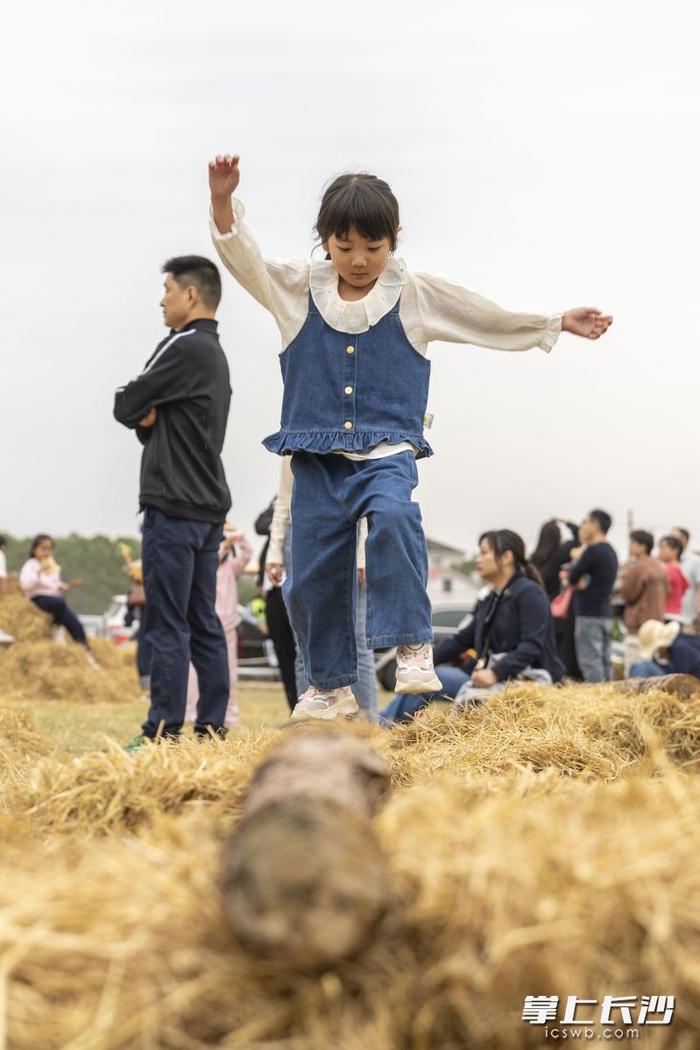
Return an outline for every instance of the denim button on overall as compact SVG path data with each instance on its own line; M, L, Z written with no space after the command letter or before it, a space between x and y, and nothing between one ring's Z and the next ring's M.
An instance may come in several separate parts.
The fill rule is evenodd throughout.
M357 599L356 526L363 515L369 520L366 546L367 596L367 644L370 649L432 641L431 610L426 590L428 562L419 506L410 498L417 481L416 456L432 454L422 432L429 382L430 364L409 343L399 318L399 303L367 332L351 335L333 330L321 317L310 296L308 317L300 333L280 357L285 385L281 429L263 442L270 451L292 454L293 489L291 513L291 571L283 590L292 626L299 644L307 677L317 687L329 689L357 682L357 655L354 626ZM351 460L335 451L366 452L381 442L409 441L416 449L377 459Z

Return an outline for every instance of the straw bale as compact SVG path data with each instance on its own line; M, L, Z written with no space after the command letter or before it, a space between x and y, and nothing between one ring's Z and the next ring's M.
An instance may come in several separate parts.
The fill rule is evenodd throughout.
M398 725L376 744L391 764L394 783L413 784L448 771L456 775L499 774L528 767L536 771L555 769L564 777L615 779L629 774L637 763L648 757L651 744L657 740L678 764L695 764L700 756L700 698L682 700L662 692L649 692L642 695L622 695L609 685L552 689L516 684L489 699L486 704L454 717L451 708L431 708L407 725Z
M0 653L0 674L2 678L0 697L4 700L68 700L89 703L123 703L137 701L140 694L135 666L133 647L115 647L109 640L97 638L90 642L100 669L89 668L83 647L72 642L59 646L48 640L17 642Z
M445 774L459 778L477 800L493 792L511 794L516 782L530 793L554 790L559 780L613 780L648 771L658 750L683 768L695 768L700 750L700 701L682 701L662 693L623 697L604 687L558 690L519 687L456 719L443 710L429 711L423 717L389 731L369 726L342 727L369 741L389 764L394 787L429 783ZM156 811L178 812L198 803L227 812L237 812L248 773L279 738L279 731L271 729L255 734L231 734L225 742L212 741L198 746L189 740L146 748L130 759L107 739L104 752L46 758L12 785L14 806L45 832L103 834L151 820Z
M24 775L26 769L36 762L39 757L49 754L53 749L50 740L38 732L30 715L17 707L0 705L0 788L13 779ZM5 797L0 794L0 808L5 808L7 801Z
M112 741L105 739L105 750L72 757L67 755L48 758L35 764L29 776L17 776L7 789L13 811L24 815L39 832L92 836L129 829L152 822L160 814L209 809L220 815L238 814L253 766L279 736L274 730L267 730L251 736L230 736L225 741L210 739L201 742L192 738L146 746L131 757Z
M52 634L52 621L50 616L42 611L21 593L12 592L0 597L0 627L19 641L37 641L50 639Z
M541 994L602 999L603 994L674 994L678 1007L671 1027L642 1030L645 1046L690 1050L700 1042L700 1018L694 1006L700 998L700 840L698 779L669 770L660 778L636 777L614 783L559 779L560 789L547 794L520 792L490 796L476 803L459 779L448 776L398 791L374 822L393 874L393 897L381 938L357 958L316 977L280 974L274 963L252 963L227 926L218 885L223 827L208 810L154 819L146 837L56 840L39 855L11 849L0 856L0 956L8 1006L8 1045L14 1050L203 1050L207 1047L301 1050L460 1050L467 1047L512 1050L543 1045L543 1030L519 1020L525 995Z

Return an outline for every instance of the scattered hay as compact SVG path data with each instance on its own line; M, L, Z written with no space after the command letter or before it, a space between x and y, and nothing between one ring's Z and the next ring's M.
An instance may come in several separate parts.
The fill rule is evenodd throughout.
M693 765L700 759L700 698L684 701L657 691L638 696L617 694L610 686L574 687L544 690L532 685L513 685L503 693L494 696L484 705L455 718L450 708L429 709L407 725L395 726L377 745L390 763L395 782L408 785L445 772L468 777L475 773L495 775L527 768L537 771L556 769L561 776L613 780L629 774L659 743L678 764Z
M635 778L617 783L564 781L550 795L504 794L477 802L451 777L397 792L378 819L377 828L392 869L395 892L382 939L358 957L319 977L281 976L274 963L252 964L234 940L225 919L218 888L222 828L207 810L154 821L146 837L108 838L81 849L76 840L57 840L40 854L8 850L0 858L0 953L7 984L8 1044L15 1050L126 1050L280 1047L297 1050L461 1050L466 1047L512 1050L542 1045L543 1029L520 1021L525 995L574 995L601 1000L604 994L674 994L677 1006L672 1027L646 1032L648 1045L692 1049L700 1038L700 1021L694 1007L700 996L700 866L699 784L695 778L672 772L663 779Z
M49 758L36 764L29 777L19 775L8 789L13 812L24 815L38 832L90 837L114 831L132 830L142 825L151 823L164 813L182 813L192 809L211 811L217 815L237 815L252 770L261 757L278 738L278 733L270 729L253 736L230 736L224 741L213 739L200 742L193 738L147 746L130 756L114 743L106 742L105 752L92 752L76 757Z
M682 702L663 693L621 697L605 688L545 691L530 686L513 689L459 719L440 709L390 731L368 726L352 727L379 751L390 765L394 787L429 784L446 774L459 779L476 800L493 793L551 792L560 780L613 781L636 774L655 772L663 760L692 769L700 746L700 700ZM12 805L45 832L101 834L151 821L156 812L180 812L197 803L236 814L249 772L280 736L273 728L255 734L232 733L226 741L211 741L202 746L186 737L179 743L147 747L129 759L118 746L105 742L105 750L76 757L60 756L41 761L28 776L16 777Z
M134 647L115 647L109 640L97 638L91 640L92 649L101 669L96 670L88 666L84 648L70 641L65 645L58 645L48 640L17 642L0 654L0 673L2 677L1 700L66 700L88 703L121 703L138 701L140 693L135 666Z
M47 755L53 750L50 740L37 731L31 716L16 707L0 706L0 788L15 778L23 776L27 768L34 764L39 757ZM4 808L7 800L0 795L0 807Z

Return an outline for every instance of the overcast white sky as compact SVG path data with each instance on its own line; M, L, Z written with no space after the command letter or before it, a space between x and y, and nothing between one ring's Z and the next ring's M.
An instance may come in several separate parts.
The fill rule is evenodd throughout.
M5 46L0 81L2 280L0 407L2 462L0 532L134 532L140 447L111 417L113 388L136 374L161 336L159 266L171 253L212 253L207 224L206 160L216 152L240 152L247 217L267 255L307 255L321 187L344 169L369 170L388 179L400 200L404 230L400 251L412 268L447 276L513 309L553 311L589 303L614 312L616 325L595 345L563 336L553 353L501 354L477 348L432 344L433 459L421 461L419 497L428 534L470 550L484 528L511 526L533 541L540 521L557 514L579 517L594 504L609 509L619 524L613 536L620 546L628 507L639 526L688 525L700 545L698 406L700 299L697 290L700 80L697 52L700 15L692 0L539 0L357 2L251 3L122 2L13 5L4 15ZM232 518L246 529L275 491L279 462L259 444L278 424L281 390L275 322L226 275L219 325L235 388L224 458L234 501Z

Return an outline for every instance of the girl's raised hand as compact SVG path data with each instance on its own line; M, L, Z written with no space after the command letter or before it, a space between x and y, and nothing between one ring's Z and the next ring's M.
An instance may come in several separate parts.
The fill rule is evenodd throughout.
M595 308L587 307L581 307L564 312L562 319L562 330L590 339L597 339L604 334L613 322L613 315L603 315L601 311Z
M239 155L218 155L214 160L209 162L209 185L212 198L230 198L237 188L240 182Z

